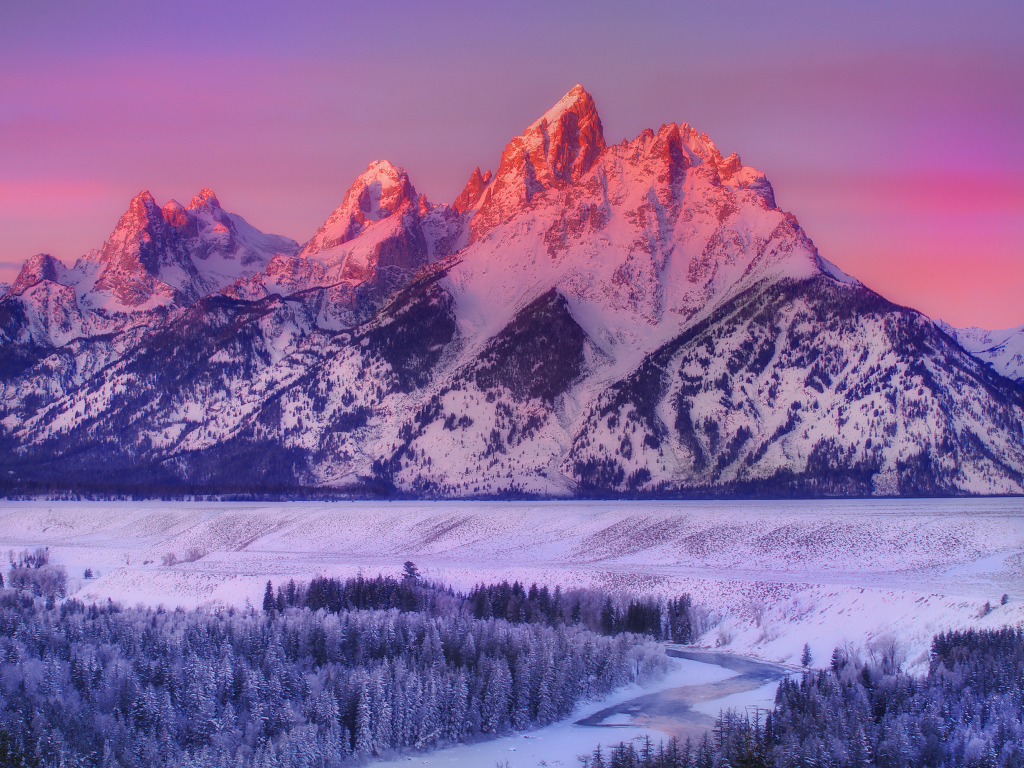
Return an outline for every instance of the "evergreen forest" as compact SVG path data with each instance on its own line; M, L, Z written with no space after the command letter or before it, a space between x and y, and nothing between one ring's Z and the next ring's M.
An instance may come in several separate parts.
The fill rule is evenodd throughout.
M650 629L656 602L618 599L590 590L561 591L515 584L479 585L469 595L420 581L412 564L403 578L316 579L308 584L267 585L263 609L198 611L122 607L112 602L91 605L26 588L0 590L0 766L191 766L245 768L330 768L376 756L476 740L515 729L528 730L568 716L578 703L634 681L644 682L660 677L670 664L658 639L688 626L690 603L687 595L656 609L664 624L646 635L626 628ZM19 584L42 583L19 572Z

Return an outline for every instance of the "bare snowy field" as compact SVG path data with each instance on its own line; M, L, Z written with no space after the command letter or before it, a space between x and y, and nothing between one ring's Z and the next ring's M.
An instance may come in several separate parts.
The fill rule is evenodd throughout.
M315 575L398 574L405 559L415 561L424 575L465 589L476 582L506 579L566 586L595 585L638 593L676 594L685 591L713 611L700 644L795 664L804 642L809 642L817 663L826 663L833 647L846 642L866 649L893 636L902 645L911 666L921 664L934 632L969 626L998 626L1024 621L1024 499L880 500L765 502L482 502L320 503L0 502L0 549L50 546L53 561L67 566L77 597L181 606L260 603L266 581L307 580ZM204 556L193 562L162 565L168 553L182 560L190 551ZM88 582L80 578L86 566L102 575Z

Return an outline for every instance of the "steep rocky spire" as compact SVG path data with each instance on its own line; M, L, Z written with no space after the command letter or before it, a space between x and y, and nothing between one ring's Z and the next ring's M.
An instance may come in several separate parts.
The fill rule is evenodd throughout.
M592 96L580 85L576 85L557 103L527 129L524 137L537 134L543 137L543 162L531 152L539 177L543 179L541 168L545 166L555 181L552 186L577 180L590 169L606 146L603 134L603 127Z
M409 208L416 210L417 198L416 193L405 171L385 160L371 162L366 171L357 178L346 192L342 202L304 246L301 255L308 256L344 243L358 236L370 222L386 218Z
M513 139L503 151L499 167L486 198L480 205L471 225L472 239L477 239L494 226L508 219L539 192L576 183L590 170L606 148L602 124L592 97L581 85L576 85L519 136Z
M491 170L482 175L478 166L471 174L469 179L463 190L454 202L452 207L458 212L462 213L475 207L479 201L483 192L493 175Z

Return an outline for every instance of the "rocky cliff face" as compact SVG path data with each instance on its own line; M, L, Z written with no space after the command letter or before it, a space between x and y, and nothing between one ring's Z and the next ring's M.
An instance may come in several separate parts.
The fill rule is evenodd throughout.
M951 335L912 309L892 305L823 259L792 214L779 210L766 177L685 124L670 123L608 146L592 97L578 85L504 149L495 175L475 170L454 205L436 205L417 195L405 171L381 160L354 181L339 206L304 246L242 256L243 231L206 190L187 208L138 197L104 248L69 271L43 255L32 259L0 305L0 348L10 361L1 402L8 475L50 483L221 488L368 487L429 496L575 495L874 494L1021 493L1024 489L1024 390L965 351ZM123 317L152 305L147 323L124 323L102 336L67 329L97 327L92 316ZM75 311L38 330L32 321L46 301L69 304L66 289L79 296ZM230 281L207 265L231 260L247 266Z

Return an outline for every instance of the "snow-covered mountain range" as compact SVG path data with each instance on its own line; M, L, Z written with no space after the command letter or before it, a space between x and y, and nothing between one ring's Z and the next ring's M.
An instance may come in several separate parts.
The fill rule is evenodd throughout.
M592 96L578 85L504 148L495 173L475 171L453 205L435 204L417 194L406 172L385 161L372 162L305 246L256 231L203 190L186 209L173 201L160 209L146 192L136 197L106 244L68 269L46 254L31 258L0 303L4 467L10 486L220 490L370 487L426 496L1024 493L1024 390L956 331L883 299L821 257L793 215L778 209L769 180L686 124L671 123L608 146Z

